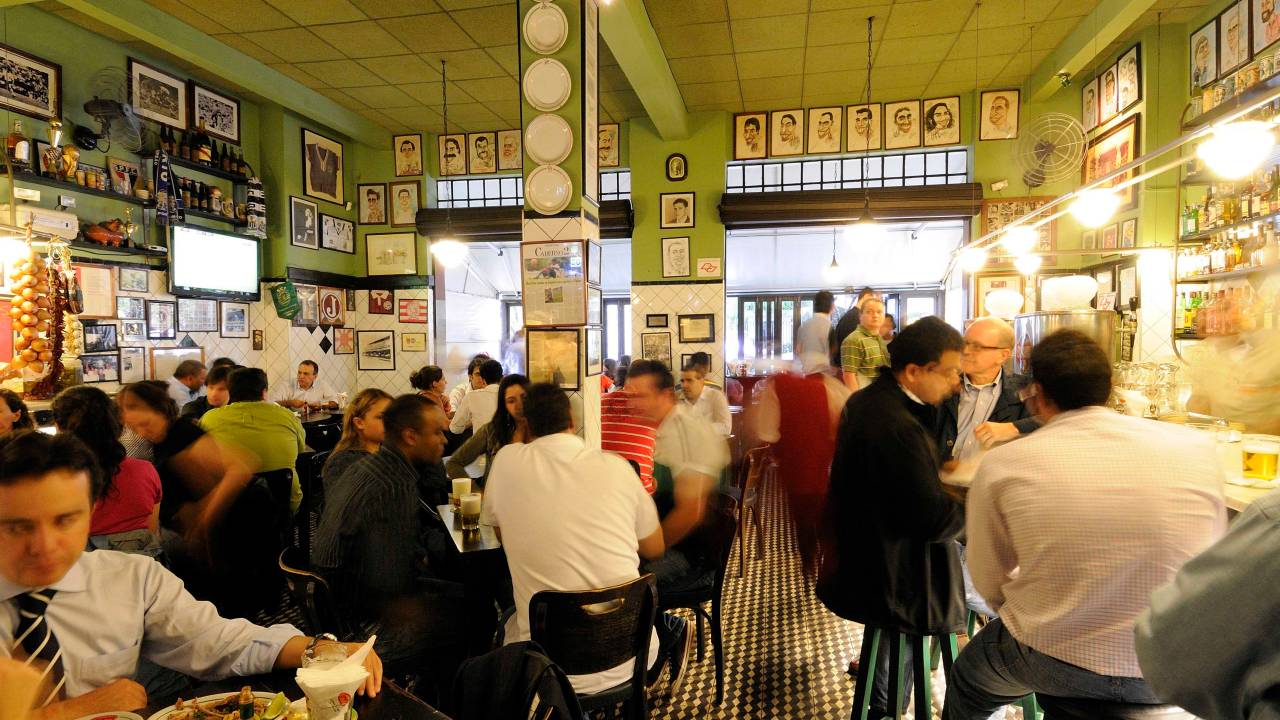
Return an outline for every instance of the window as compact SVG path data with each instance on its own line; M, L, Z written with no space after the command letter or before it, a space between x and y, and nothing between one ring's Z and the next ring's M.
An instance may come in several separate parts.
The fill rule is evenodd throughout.
M846 158L782 161L759 161L727 164L726 192L732 193L848 189L867 187L893 187L956 184L969 182L968 148Z
M454 180L442 179L437 181L438 208L490 207L495 206L523 206L523 179L521 175L502 177L459 179Z
M604 303L604 322L603 329L605 358L618 359L623 355L630 355L632 345L631 336L632 331L630 298L605 298Z
M727 297L725 355L727 360L742 359L773 358L784 360L796 360L795 332L799 324L810 318L813 312L812 293L800 295L740 295ZM942 291L931 289L906 291L880 291L886 303L886 312L900 318L899 310L905 310L905 320L897 320L897 328L928 315L941 315ZM834 326L842 315L851 308L856 294L836 294L836 307L831 319Z
M600 176L600 198L601 202L613 200L629 200L631 196L631 170L621 170L619 171L601 171Z

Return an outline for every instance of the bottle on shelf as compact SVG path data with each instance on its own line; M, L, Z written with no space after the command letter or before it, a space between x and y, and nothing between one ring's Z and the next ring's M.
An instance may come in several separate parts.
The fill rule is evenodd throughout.
M192 152L192 159L196 162L207 165L212 163L212 149L210 139L205 129L204 121L201 121L196 131L195 146Z
M14 119L11 130L6 140L6 151L8 159L14 170L28 170L31 166L30 143L23 131L21 119Z
M249 175L249 167L243 155L243 149L237 150L238 173L245 176Z
M190 133L183 133L178 146L178 156L184 160L191 160L192 158L191 152Z

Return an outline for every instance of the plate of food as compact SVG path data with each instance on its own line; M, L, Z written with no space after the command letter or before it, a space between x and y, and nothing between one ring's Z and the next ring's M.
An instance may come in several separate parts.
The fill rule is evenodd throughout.
M233 713L237 718L242 717L241 711L243 706L252 701L253 711L251 717L255 720L272 720L283 717L288 708L288 701L282 693L253 692L247 686L238 692L211 694L191 700L180 699L172 706L153 714L146 720L220 720Z
M131 712L118 711L114 712L98 713L83 716L75 720L143 720L142 716L136 714Z

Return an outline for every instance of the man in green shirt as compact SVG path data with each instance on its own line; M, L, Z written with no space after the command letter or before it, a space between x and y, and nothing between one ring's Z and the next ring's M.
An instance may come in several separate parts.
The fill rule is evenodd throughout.
M878 333L885 317L885 307L883 301L877 297L868 297L862 301L859 311L859 326L844 339L840 347L841 366L844 383L851 391L855 392L868 386L878 376L880 367L888 365L890 360L886 343Z
M257 368L238 368L231 373L228 380L230 403L224 407L212 409L201 418L200 425L219 442L235 446L249 454L255 472L289 469L294 472L290 495L290 510L296 513L301 503L302 493L295 466L298 454L305 449L305 434L300 421L290 410L266 401L268 382L265 372Z

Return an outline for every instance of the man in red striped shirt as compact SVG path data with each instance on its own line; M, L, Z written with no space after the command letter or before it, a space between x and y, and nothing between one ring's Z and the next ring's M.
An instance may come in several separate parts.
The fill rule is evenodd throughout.
M631 394L622 389L617 389L601 396L601 449L618 455L639 465L640 480L651 496L655 490L653 475L653 463L656 429L652 422L631 409Z

